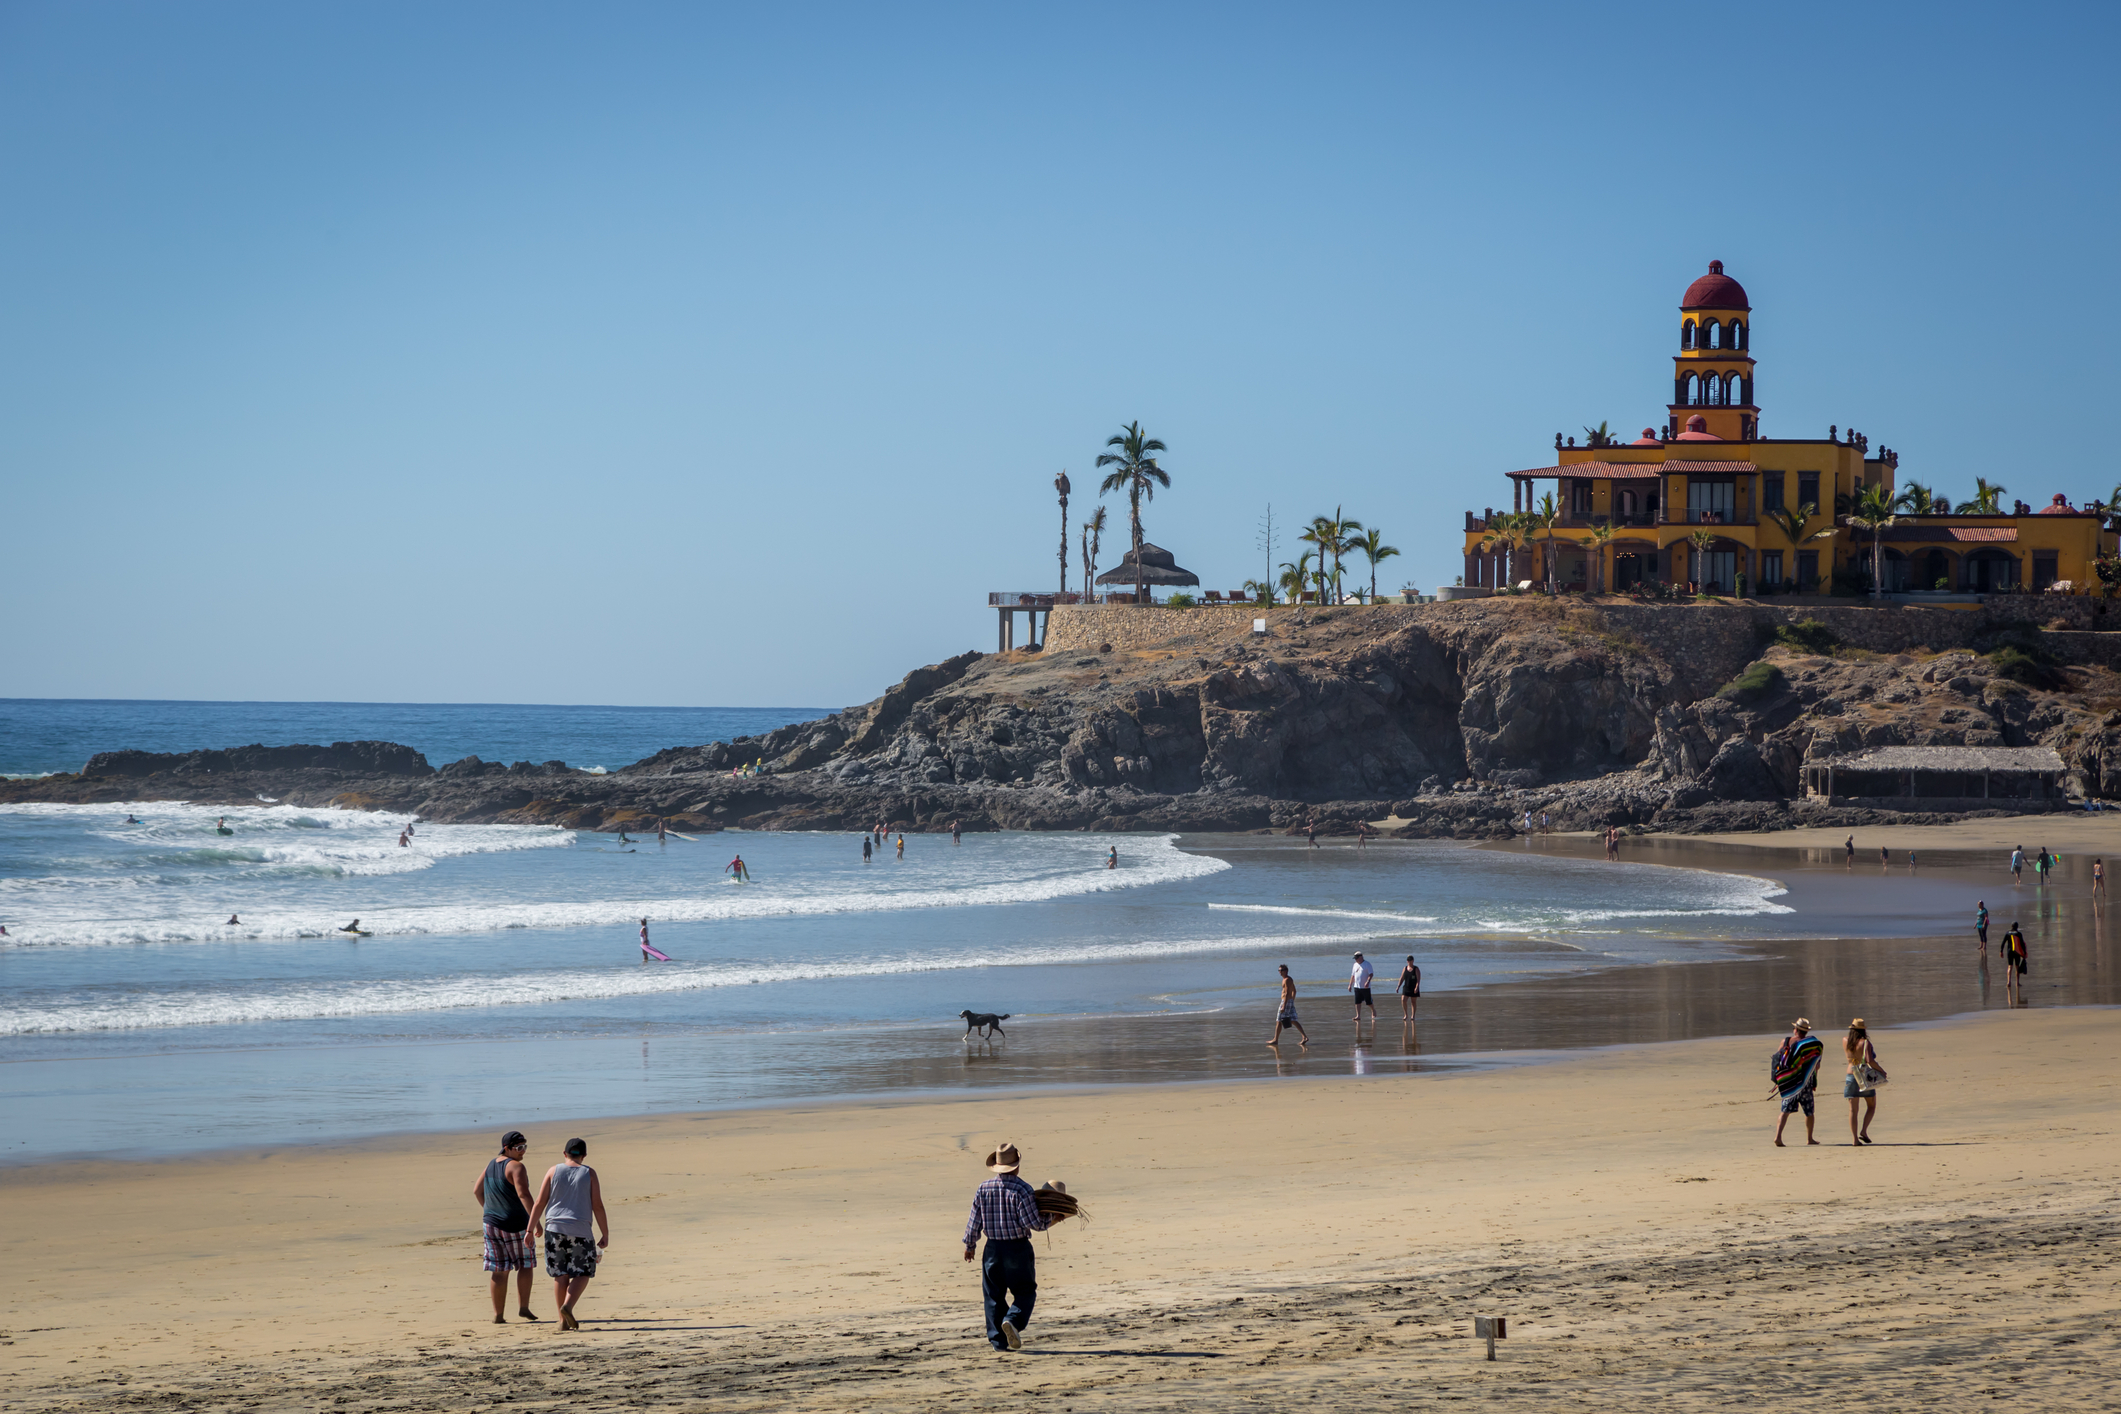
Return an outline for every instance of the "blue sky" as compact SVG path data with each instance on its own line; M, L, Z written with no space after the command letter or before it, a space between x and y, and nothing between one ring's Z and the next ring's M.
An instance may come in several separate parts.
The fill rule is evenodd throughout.
M1555 431L1660 421L1683 287L1718 257L1752 294L1764 432L1789 437L1852 424L1902 452L1902 473L1957 497L1981 474L2032 500L2107 493L2116 366L2114 6L1122 6L195 4L0 5L0 521L5 523L0 695L770 705L864 701L912 667L994 639L984 593L1056 580L1053 473L1069 468L1084 511L1103 438L1136 417L1171 446L1147 533L1220 588L1262 572L1255 525L1344 506L1405 550L1380 578L1429 588L1456 575L1461 512L1505 499L1504 470L1546 462Z

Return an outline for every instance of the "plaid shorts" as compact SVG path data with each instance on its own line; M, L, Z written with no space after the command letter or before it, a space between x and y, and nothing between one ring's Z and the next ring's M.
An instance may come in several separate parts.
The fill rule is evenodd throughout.
M536 1258L533 1239L528 1231L508 1232L487 1222L484 1226L484 1270L491 1272L532 1271L536 1270Z

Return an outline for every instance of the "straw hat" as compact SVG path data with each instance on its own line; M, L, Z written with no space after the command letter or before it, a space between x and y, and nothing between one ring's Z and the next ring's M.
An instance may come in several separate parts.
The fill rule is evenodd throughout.
M1800 1017L1795 1020L1792 1024L1795 1031L1808 1032L1813 1029L1812 1024L1808 1019Z
M1850 1024L1851 1029L1855 1029L1862 1030L1867 1029L1867 1024L1863 1018L1859 1017L1853 1019Z
M1021 1160L1017 1147L1010 1141L1002 1141L993 1152L987 1155L984 1161L987 1168L991 1171L999 1174L1016 1172L1020 1166Z

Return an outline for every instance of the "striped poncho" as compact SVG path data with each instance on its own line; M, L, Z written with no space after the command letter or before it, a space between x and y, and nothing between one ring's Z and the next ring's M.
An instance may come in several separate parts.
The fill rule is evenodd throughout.
M1823 1043L1815 1036L1808 1034L1800 1039L1786 1040L1775 1054L1771 1066L1771 1079L1781 1097L1789 1097L1815 1087L1817 1071L1824 1052Z

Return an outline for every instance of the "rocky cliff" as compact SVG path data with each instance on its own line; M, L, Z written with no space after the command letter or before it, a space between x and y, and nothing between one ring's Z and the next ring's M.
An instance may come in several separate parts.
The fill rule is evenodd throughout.
M1793 611L1756 605L1588 605L1524 598L1428 606L1275 611L1267 637L1254 639L1248 622L1149 609L1162 633L1131 632L1137 646L1053 650L960 656L916 671L869 705L738 741L672 748L605 776L553 763L458 761L434 770L413 751L386 743L239 749L171 756L119 751L95 757L80 774L5 784L0 799L285 801L414 811L427 818L637 829L660 815L682 828L850 829L882 819L906 829L1292 829L1314 819L1327 831L1392 816L1397 834L1479 836L1503 831L1526 810L1552 812L1558 827L1740 828L1879 818L1873 811L1834 811L1797 799L1802 764L1878 744L2054 744L2088 793L2121 793L2121 679L2106 665L2119 634L2041 630L2017 616L1894 608ZM763 775L731 774L758 761Z

